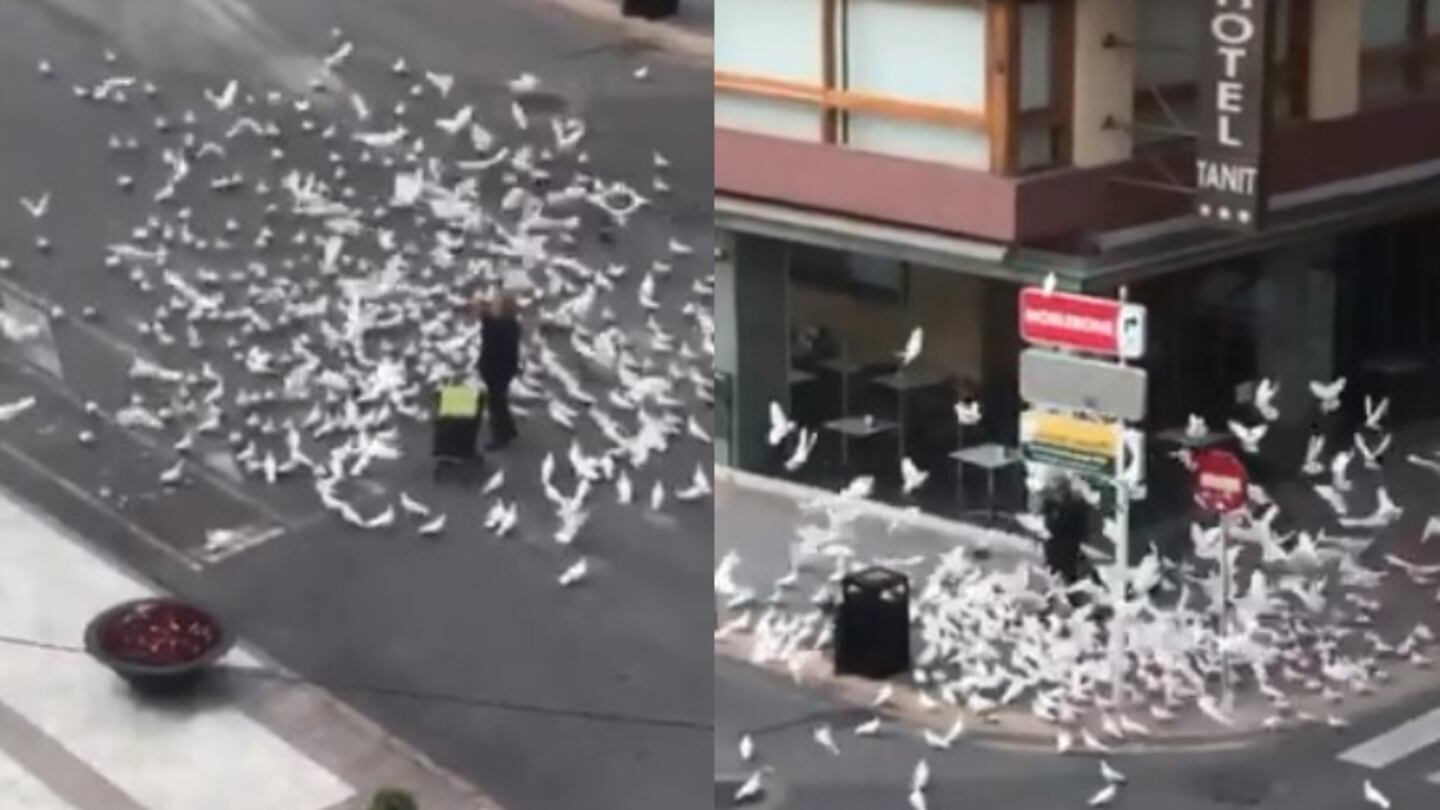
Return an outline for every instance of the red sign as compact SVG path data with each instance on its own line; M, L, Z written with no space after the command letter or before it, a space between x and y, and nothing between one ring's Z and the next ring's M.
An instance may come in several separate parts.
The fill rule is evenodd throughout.
M1021 291L1019 306L1021 338L1030 343L1047 345L1110 356L1120 356L1135 360L1144 354L1145 307L1115 300L1057 292L1047 292L1041 288L1026 288Z
M1238 510L1246 504L1248 475L1241 461L1232 453L1222 450L1207 450L1197 456L1195 462L1196 500L1207 509L1222 514Z

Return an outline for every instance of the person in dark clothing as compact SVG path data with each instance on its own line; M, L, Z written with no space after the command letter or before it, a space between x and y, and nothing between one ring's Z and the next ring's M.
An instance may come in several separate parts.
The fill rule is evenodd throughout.
M509 404L509 387L519 370L521 329L519 324L515 299L510 294L502 293L494 298L481 302L481 349L478 365L479 374L486 388L491 437L488 449L503 448L516 438L517 432Z
M1084 541L1089 529L1089 508L1066 479L1061 478L1054 486L1044 507L1045 524L1050 536L1045 545L1046 566L1069 586L1078 580L1080 572L1080 557Z

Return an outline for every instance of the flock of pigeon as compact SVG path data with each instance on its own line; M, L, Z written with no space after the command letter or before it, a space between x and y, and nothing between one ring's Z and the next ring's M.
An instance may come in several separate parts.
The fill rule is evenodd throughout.
M746 635L753 663L785 666L799 684L805 677L802 663L830 646L838 583L845 574L871 563L916 572L922 583L912 598L912 629L919 646L909 675L920 711L956 716L947 734L924 730L920 738L932 749L949 749L970 724L997 724L1005 714L1027 714L1053 730L1055 751L1102 754L1162 733L1165 726L1188 721L1273 730L1310 724L1346 726L1335 705L1382 688L1397 666L1430 667L1436 635L1425 621L1399 627L1385 612L1385 595L1412 587L1440 593L1440 556L1428 563L1391 553L1366 552L1404 514L1385 487L1388 401L1364 397L1365 420L1348 443L1327 453L1325 436L1312 436L1298 474L1327 508L1304 510L1323 517L1316 526L1254 484L1225 538L1219 525L1191 524L1192 551L1183 559L1165 559L1154 551L1124 572L1106 554L1087 547L1097 577L1067 586L1039 563L980 560L966 548L901 559L860 560L853 546L855 520L866 513L875 480L867 476L805 504L791 569L769 586L737 583L738 553L724 555L715 573L715 587L728 612L715 637ZM1258 453L1270 425L1279 418L1277 382L1259 381L1247 414L1228 424L1245 453ZM793 441L790 469L804 465L814 441L776 405L772 406L771 446ZM1346 380L1311 383L1310 392L1322 419L1340 412ZM1089 802L1093 807L1114 802L1126 779L1102 760L1102 785ZM881 732L881 708L896 705L888 682L874 700L875 716L850 731L859 737ZM920 760L907 798L913 810L925 809L929 764ZM1115 701L1116 668L1109 654L1112 633L1122 633L1121 700ZM1049 537L1042 516L1020 512L1016 521L1038 540ZM906 494L919 487L927 474L907 458L901 462ZM836 730L827 725L814 730L815 743L833 754L841 753ZM769 768L757 768L737 798L760 796ZM923 336L917 328L899 356L903 368L920 356ZM1027 471L1027 485L1036 492L1056 473L1036 466ZM978 405L961 404L955 416L965 425L979 421ZM1101 493L1078 477L1074 487L1096 507ZM1195 439L1211 434L1203 419L1192 415L1187 431ZM1440 473L1440 459L1411 455L1406 462ZM1424 525L1421 545L1440 533L1440 516ZM1114 602L1115 577L1129 577L1125 600ZM1225 670L1232 673L1234 703L1222 697ZM1367 782L1364 797L1384 808L1385 798ZM741 742L742 759L752 761L755 745L748 737ZM1171 456L1193 469L1193 454L1184 448ZM1106 518L1104 533L1113 540L1115 524Z
M713 397L713 272L695 261L693 248L672 237L640 266L626 266L612 250L626 226L664 208L654 200L670 193L667 158L657 152L644 193L591 167L584 120L530 109L541 80L527 73L508 82L502 116L485 122L451 75L414 68L402 57L390 64L391 101L370 101L346 85L346 70L358 49L336 28L332 50L304 93L252 88L235 79L191 102L172 98L156 83L122 71L116 53L103 55L110 76L83 78L41 61L36 78L92 107L113 128L96 140L110 152L118 211L141 211L126 239L108 246L98 284L128 285L147 311L131 325L152 357L134 357L128 401L111 410L91 401L85 408L96 421L76 437L84 445L100 442L102 420L169 438L174 455L157 483L166 489L186 486L202 452L221 448L248 477L274 485L309 485L327 510L364 531L404 526L424 537L462 528L505 537L520 523L519 502L505 490L535 480L515 469L500 468L484 482L474 513L452 519L408 493L388 491L383 503L359 506L363 481L407 453L420 453L438 386L472 379L481 336L471 301L502 288L517 290L530 324L513 393L520 416L549 421L569 450L544 457L537 483L555 511L555 541L574 545L603 487L611 498L655 510L709 496L708 452L686 482L666 482L655 460L683 441L711 442L697 415ZM67 207L64 197L43 190L20 200L34 228L35 259L61 272L89 273L82 260L50 243L46 226ZM587 576L588 559L579 555L558 579L567 587ZM0 406L0 419L15 419L35 403L30 398ZM6 316L6 337L23 340L26 327ZM58 305L48 315L57 329L69 315ZM78 317L99 321L99 309L86 305ZM581 256L608 252L617 258L592 263Z

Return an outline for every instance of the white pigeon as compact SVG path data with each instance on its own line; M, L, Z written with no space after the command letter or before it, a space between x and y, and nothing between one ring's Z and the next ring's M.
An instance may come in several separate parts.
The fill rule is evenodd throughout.
M454 76L449 74L443 74L430 71L426 71L424 75L427 82L434 86L443 98L448 96L454 84L455 80Z
M785 469L790 472L795 472L806 464L818 441L819 435L812 431L803 428L799 430L798 439L790 456L784 463Z
M1440 534L1440 515L1436 515L1428 518L1422 532L1421 543L1428 543L1431 538Z
M639 65L633 72L633 77L638 81L645 81L649 76L649 67L646 65Z
M1113 801L1118 791L1118 786L1114 783L1110 783L1091 796L1087 802L1088 806L1092 807L1107 806Z
M218 111L226 111L233 105L236 99L239 87L238 81L232 79L219 94L215 93L207 88L203 91L205 96Z
M659 511L663 508L666 494L664 484L660 481L656 481L652 487L650 498L650 507L652 511Z
M1187 418L1187 423L1185 431L1186 437L1193 440L1197 440L1206 436L1209 432L1209 427L1204 418L1194 414L1190 414Z
M20 197L20 202L32 218L37 219L43 218L47 212L50 204L51 194L47 191L38 198L33 200L25 197Z
M178 484L183 478L185 463L183 459L180 459L172 466L163 471L158 478L163 485L170 486Z
M1245 453L1255 454L1259 452L1259 443L1263 438L1268 430L1268 424L1261 423L1252 427L1248 427L1238 422L1231 420L1228 425L1231 432L1240 442Z
M381 529L390 527L394 522L396 514L394 506L390 505L384 510L369 520L365 522L364 528L369 529Z
M505 473L504 469L500 469L490 476L481 488L481 495L488 495L493 493L503 486L505 481Z
M1324 466L1321 460L1325 447L1325 439L1323 435L1313 434L1308 439L1305 458L1301 471L1304 476L1314 477L1323 474Z
M1114 784L1123 784L1128 781L1127 777L1122 773L1111 766L1106 760L1102 759L1099 764L1100 772L1102 777L1107 783Z
M1340 451L1333 457L1330 466L1333 488L1337 491L1342 493L1351 490L1351 483L1347 475L1349 465L1353 458L1353 451Z
M1363 796L1365 801L1378 807L1382 810L1390 810L1392 805L1388 797L1379 791L1369 779L1365 779L1363 787Z
M839 756L841 752L834 738L832 728L828 725L823 725L816 728L813 732L813 738L815 742L835 756Z
M522 73L521 75L509 81L508 86L511 93L519 95L533 93L539 88L540 80L535 75L528 73Z
M954 743L964 732L965 728L963 716L957 716L955 721L947 732L942 735L928 729L924 729L923 736L926 743L932 748L943 750L949 750Z
M798 426L786 414L781 405L775 401L771 401L769 409L770 421L770 427L767 438L769 445L773 447L778 445Z
M854 727L854 734L858 736L875 736L880 732L881 720L879 717L873 717L872 719Z
M436 127L451 135L455 135L470 126L473 117L474 109L473 105L466 105L449 118L441 118L436 120Z
M445 514L439 514L427 522L420 525L417 531L420 536L434 536L442 533L445 527L447 518Z
M428 517L431 511L428 507L412 498L406 493L400 492L399 500L402 510L411 515L418 517Z
M616 480L617 500L619 504L628 504L632 502L633 498L633 485L627 473L622 471Z
M692 482L690 486L675 493L676 500L685 501L694 501L705 497L713 491L708 477L705 472L702 464L697 464L692 476Z
M764 769L754 771L734 794L733 800L735 804L747 803L759 797L763 792L763 777Z
M902 494L908 496L924 485L930 474L928 471L921 470L908 456L902 458L901 462L903 482L902 487Z
M912 773L911 788L911 792L923 792L928 788L930 780L930 768L927 760L922 758L917 763Z
M1332 413L1340 408L1340 400L1346 385L1346 377L1341 377L1327 383L1312 380L1309 385L1312 393L1318 400L1323 413Z
M893 684L886 683L881 686L876 695L869 704L871 708L879 708L887 704L893 698L894 692Z
M957 420L960 425L968 427L976 425L980 423L982 418L980 402L977 400L973 401L956 403L954 407Z
M1373 446L1366 442L1363 433L1358 432L1354 434L1354 443L1357 450L1360 454L1365 467L1370 470L1381 470L1380 460L1388 450L1392 441L1392 435L1387 433L1381 436L1380 440Z
M755 748L753 739L750 734L745 734L740 739L738 745L738 751L743 762L752 762L755 754Z
M9 403L0 404L0 423L11 421L18 416L34 407L37 402L36 397L28 396Z
M898 355L901 368L907 367L917 359L923 350L923 329L917 326L911 332L904 348Z
M582 557L563 572L562 572L557 581L561 587L568 587L581 581L588 574L588 562L586 558Z
M1261 379L1257 385L1254 396L1254 405L1258 413L1268 422L1275 422L1279 417L1279 412L1275 405L1274 400L1280 389L1279 384L1270 379Z
M907 800L911 810L929 810L926 794L922 791L912 790L908 795Z
M1365 428L1377 432L1382 430L1382 422L1387 415L1390 407L1390 401L1388 397L1382 399L1377 403L1373 402L1368 394L1364 396Z

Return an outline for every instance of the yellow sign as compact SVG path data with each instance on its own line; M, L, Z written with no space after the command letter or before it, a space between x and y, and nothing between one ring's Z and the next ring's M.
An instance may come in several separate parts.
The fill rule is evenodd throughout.
M1091 421L1053 413L1032 411L1023 413L1021 423L1021 443L1027 456L1035 461L1099 473L1113 468L1122 444L1122 429L1119 424Z

